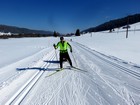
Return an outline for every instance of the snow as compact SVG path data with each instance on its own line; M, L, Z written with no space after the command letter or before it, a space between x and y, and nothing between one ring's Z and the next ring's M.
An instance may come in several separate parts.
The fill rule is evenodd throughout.
M139 46L140 44L140 40L139 42L140 36L140 31L136 31L134 30L140 29L140 23L135 23L137 24L130 25L131 27L132 28L128 30L133 30L128 33L128 38L126 38L126 29L115 29L116 31L112 33L109 33L109 31L103 32L92 33L81 36L81 38L75 38L75 42L76 41L85 45L92 49L96 50L105 54L114 56L120 58L129 62L132 62L140 65L140 53L139 55L140 50ZM122 31L124 32L121 32Z
M11 35L11 33L9 31L8 33L0 32L0 36L5 35Z
M140 31L136 30L140 28L140 23L132 24L127 40L125 37L126 33L124 29L115 29L115 32L109 33L108 31L93 33L89 33L82 35L78 37L70 37L64 38L73 46L73 53L69 53L74 66L78 67L79 69L69 68L69 64L66 62L63 64L64 70L57 72L55 71L59 68L59 64L57 61L59 57L59 50L54 50L53 44L58 42L59 38L50 37L44 38L16 38L10 39L0 40L0 59L1 57L0 66L0 105L18 104L25 105L140 105L140 58L140 47L139 49L140 41ZM69 40L72 39L72 41Z

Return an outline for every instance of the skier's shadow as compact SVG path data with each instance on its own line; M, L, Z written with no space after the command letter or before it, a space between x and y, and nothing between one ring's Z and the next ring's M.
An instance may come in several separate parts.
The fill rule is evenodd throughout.
M18 71L30 70L34 70L45 71L55 71L60 68L47 68L35 67L26 67L24 68L16 68L17 72Z
M17 71L30 70L39 70L42 71L40 70L47 71L55 71L60 68L48 68L34 67L26 67L24 68L16 68ZM45 61L43 62L56 64L61 63L58 61Z
M60 63L60 61L45 61L43 62L52 63Z

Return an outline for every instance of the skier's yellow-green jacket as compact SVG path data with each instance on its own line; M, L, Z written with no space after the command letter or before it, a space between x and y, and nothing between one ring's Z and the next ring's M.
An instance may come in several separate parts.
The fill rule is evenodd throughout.
M56 44L58 45L54 45L54 47L56 50L59 46L60 50L60 53L64 53L68 52L68 48L70 48L70 52L72 52L72 48L70 44L68 42L64 41L61 41Z

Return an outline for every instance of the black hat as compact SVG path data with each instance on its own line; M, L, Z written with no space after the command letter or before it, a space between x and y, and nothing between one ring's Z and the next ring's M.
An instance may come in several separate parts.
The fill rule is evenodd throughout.
M64 40L64 37L60 37L60 40Z

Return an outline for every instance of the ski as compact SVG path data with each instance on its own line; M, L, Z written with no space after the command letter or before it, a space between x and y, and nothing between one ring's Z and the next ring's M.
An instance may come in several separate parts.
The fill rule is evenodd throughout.
M80 71L87 72L87 71L73 66L71 68L75 69Z
M57 69L56 71L44 77L46 78L51 76L57 73L58 72L62 71L63 70L65 69Z

